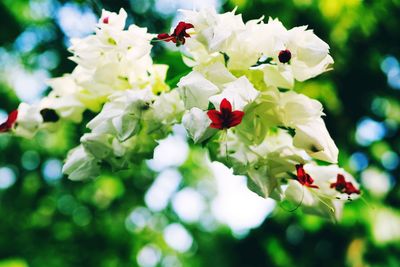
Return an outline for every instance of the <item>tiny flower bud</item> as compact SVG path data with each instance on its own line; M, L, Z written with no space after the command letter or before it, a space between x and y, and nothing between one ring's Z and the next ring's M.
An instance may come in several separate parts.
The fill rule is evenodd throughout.
M291 53L290 51L286 49L287 50L281 50L279 53L278 57L280 62L283 63L289 63L291 59Z
M56 112L56 111L52 109L46 109L48 108L40 110L40 113L42 117L44 122L57 122L59 120L59 116Z

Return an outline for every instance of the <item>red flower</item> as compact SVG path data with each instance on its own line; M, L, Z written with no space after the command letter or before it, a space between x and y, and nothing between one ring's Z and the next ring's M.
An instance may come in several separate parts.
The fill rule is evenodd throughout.
M245 112L236 110L237 111L232 111L232 107L230 102L225 98L221 101L220 106L220 111L215 110L209 110L207 113L208 117L210 118L212 122L210 125L211 128L219 129L221 130L230 128L240 124L244 115L244 113Z
M177 45L178 46L182 45L180 44L185 44L185 37L188 38L191 36L185 31L187 30L195 27L192 24L181 21L178 24L171 35L170 35L166 33L158 34L157 38L160 40L167 42L171 41Z
M17 119L18 115L18 110L13 110L8 116L7 120L3 123L0 126L0 133L7 132L13 127Z
M298 164L296 165L297 175L297 181L301 184L308 187L313 188L319 188L318 186L313 184L314 180L313 179L304 169L303 165L302 164Z
M355 193L355 194L359 194L361 193L360 190L356 189L354 185L350 182L347 182L342 174L338 174L337 176L337 180L335 183L331 183L330 188L336 188L334 189L341 193L345 193L349 195Z

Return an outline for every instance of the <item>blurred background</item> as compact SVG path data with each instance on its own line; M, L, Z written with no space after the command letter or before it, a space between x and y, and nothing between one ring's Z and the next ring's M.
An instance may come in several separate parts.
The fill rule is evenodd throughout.
M54 133L40 133L32 141L0 134L0 267L47 267L202 266L234 266L247 267L272 266L400 266L400 207L399 164L400 142L399 134L400 112L400 0L257 0L106 0L0 0L0 122L22 101L34 103L49 91L45 80L73 70L75 64L68 60L69 38L85 36L92 33L102 8L117 12L122 6L129 13L128 22L147 27L152 33L166 32L180 19L176 9L213 6L222 12L238 7L245 20L258 18L263 15L279 18L287 28L308 24L330 47L335 62L334 70L297 86L296 90L319 100L324 104L328 128L340 151L340 164L354 174L363 187L363 199L346 205L342 222L333 224L312 216L303 215L300 210L289 214L270 200L262 199L246 189L246 178L235 176L221 164L208 162L203 149L191 147L181 127L176 127L173 135L159 143L153 159L138 165L133 170L115 173L105 171L97 180L85 182L72 182L61 175L61 166L68 150L77 145L85 127L65 123ZM153 50L155 62L170 64L169 77L174 77L187 70L173 46L157 44ZM86 113L85 117L88 121L94 114Z

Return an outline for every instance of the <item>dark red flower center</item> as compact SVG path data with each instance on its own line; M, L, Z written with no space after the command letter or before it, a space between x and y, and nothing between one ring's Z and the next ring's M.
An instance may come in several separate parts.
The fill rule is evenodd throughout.
M177 45L178 46L185 44L186 39L184 38L188 38L191 36L185 31L187 30L195 27L192 24L181 21L178 24L171 35L166 33L158 34L157 38L160 40L167 42L171 41Z
M359 194L361 193L351 182L347 182L342 174L338 174L337 177L337 181L333 183L331 183L330 188L335 188L335 190L341 193L344 193L349 195L355 193L355 194Z
M304 170L304 166L302 164L298 164L296 165L297 177L297 181L304 186L306 186L312 188L319 188L318 186L313 184L314 181L312 177Z
M292 56L290 51L286 49L287 50L281 50L279 53L278 57L280 62L282 63L286 63L290 62L291 58L291 56Z
M222 130L223 129L228 129L232 127L236 126L241 123L244 113L243 111L235 110L237 111L232 111L232 106L230 102L225 98L221 101L220 106L220 111L215 110L208 110L207 114L211 121L210 127L213 128Z
M7 132L11 130L15 123L17 119L18 115L18 110L13 110L8 116L7 120L3 123L0 126L0 133Z
M102 22L105 24L108 24L109 22L109 17L104 17L106 18L103 18Z

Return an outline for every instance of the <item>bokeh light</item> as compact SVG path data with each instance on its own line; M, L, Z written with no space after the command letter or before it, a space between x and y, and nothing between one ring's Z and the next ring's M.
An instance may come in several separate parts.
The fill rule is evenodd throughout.
M1 167L0 170L0 189L4 189L8 188L13 185L16 181L16 175L12 168L6 167Z
M182 252L187 252L191 247L193 243L193 239L189 232L180 224L176 223L167 226L164 230L164 238L167 243L169 246L177 251Z

